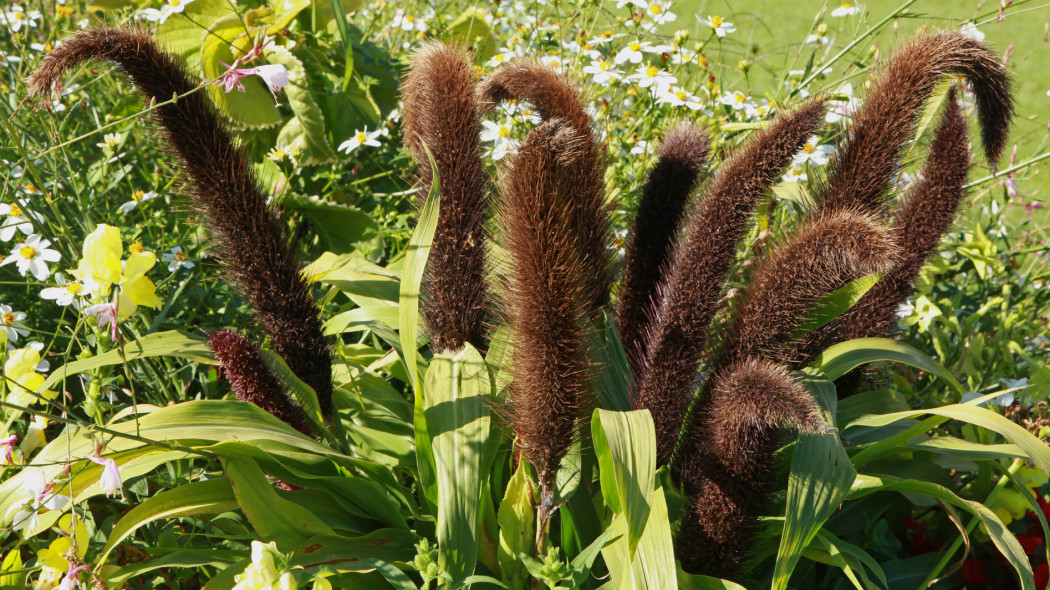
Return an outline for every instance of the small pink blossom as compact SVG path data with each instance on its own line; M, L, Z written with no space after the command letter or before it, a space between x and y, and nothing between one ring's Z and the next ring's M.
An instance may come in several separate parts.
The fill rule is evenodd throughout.
M73 563L70 563L66 576L62 579L58 590L73 590L79 583L78 575L82 571L90 569L89 565L83 564L75 567Z
M99 481L100 489L109 497L119 493L123 499L122 481L118 466L112 458L100 458L89 456L86 458L99 465L103 465L103 472Z
M114 342L118 339L117 328L117 319L118 311L117 302L92 305L83 310L84 314L97 316L99 330L110 324L111 338Z
M239 60L232 65L220 62L229 69L215 79L213 83L224 88L224 93L228 93L236 88L242 92L247 91L240 80L244 77L254 75L259 76L267 86L277 103L276 93L289 83L287 70L284 65L276 64L269 64L248 68L239 68Z
M17 440L17 435L11 435L0 440L0 452L3 456L3 464L7 465L12 463L14 461L13 452L14 447Z

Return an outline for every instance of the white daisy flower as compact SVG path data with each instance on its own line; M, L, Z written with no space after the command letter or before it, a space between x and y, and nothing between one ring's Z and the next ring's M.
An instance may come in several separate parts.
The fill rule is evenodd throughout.
M670 11L667 3L658 2L654 2L649 4L646 12L652 19L654 23L660 25L672 22L677 19L677 15Z
M736 31L735 25L733 23L725 21L722 17L716 15L712 15L705 19L700 19L701 24L712 28L714 32L718 37L723 38L729 33L732 33Z
M963 35L969 37L979 42L985 40L985 34L977 29L976 24L972 22L968 22L962 26L959 31Z
M12 307L8 305L0 305L0 330L6 334L6 339L11 342L16 342L20 336L29 336L29 331L22 321L28 316L25 312L14 311Z
M133 199L119 206L118 209L121 213L126 214L136 209L141 202L147 201L155 198L158 196L156 192L145 192L141 190L137 190L131 194L132 198Z
M783 177L784 182L792 182L796 183L808 181L808 176L801 165L793 165Z
M619 80L623 78L623 72L617 68L609 61L603 59L592 61L590 65L584 67L582 72L592 75L592 81L596 84L607 86L614 80Z
M835 9L830 13L832 17L841 17L857 15L862 11L862 6L860 5L849 2L842 2L839 7Z
M0 241L7 242L11 240L15 235L17 230L27 235L33 233L33 221L36 217L35 215L31 218L28 210L26 207L27 201L23 199L18 199L16 203L6 203L0 204L0 215L4 215L5 219L0 224Z
M379 147L380 143L375 139L381 135L381 130L378 130L370 132L366 130L357 130L352 138L340 144L337 149L348 154L363 145L373 147Z
M483 128L480 137L481 140L487 142L493 142L493 151L492 156L494 160L500 160L513 150L516 146L515 140L511 138L513 127L510 121L500 124L490 121L482 121Z
M629 153L635 155L642 155L648 153L650 146L650 142L643 140L637 140Z
M718 100L719 103L729 106L735 110L742 110L749 111L757 106L744 94L738 91L733 91L735 92L723 94Z
M406 13L402 9L398 9L392 22L390 27L396 29L400 29L404 31L411 31L426 32L428 28L425 18Z
M169 263L167 268L169 272L174 272L180 268L192 269L195 265L195 263L189 260L186 254L180 246L171 248L170 252L163 255L161 261Z
M703 109L703 105L699 98L680 87L674 86L665 86L657 93L657 103L666 104L673 106L684 106L694 111L698 111Z
M834 148L829 145L823 145L819 143L819 137L814 135L803 145L802 150L793 160L794 164L800 166L809 163L818 166L822 166L828 163L830 157L834 152Z
M654 90L658 90L664 86L668 86L677 82L677 78L671 74L655 66L650 65L638 68L636 73L628 77L629 80L636 80L639 87L644 88L648 88L653 87Z
M8 10L1 13L5 22L12 31L17 33L23 28L35 28L37 25L37 21L41 19L41 13L36 10L25 10L22 6L14 5Z
M501 52L494 55L486 62L486 66L492 68L498 67L511 60L516 56L509 51L507 52Z
M643 42L634 40L616 54L614 61L616 65L619 65L628 62L635 64L641 63L645 52L652 52L652 44L649 42Z
M37 280L43 281L51 274L46 262L58 262L62 256L55 250L49 249L51 242L35 234L31 234L23 243L17 245L10 255L1 262L0 267L14 262L21 275L25 276L30 271Z
M66 280L63 274L59 273L55 276L58 287L48 287L41 290L40 295L42 299L55 301L55 303L61 306L67 306L72 304L79 309L79 302L78 298L84 298L91 292L84 283L78 280L70 282Z
M830 44L831 40L829 37L815 34L809 34L804 43L808 45L811 44L817 44L825 46Z
M645 0L606 0L609 1L617 1L617 8L621 9L628 5L631 5L642 9L643 10L647 9L648 5Z
M192 3L195 0L166 0L159 10L150 8L144 9L137 12L137 16L146 20L163 24L171 15L182 13L188 4Z
M98 146L105 149L114 150L119 146L121 139L120 133L108 133L104 135L103 142L95 144Z

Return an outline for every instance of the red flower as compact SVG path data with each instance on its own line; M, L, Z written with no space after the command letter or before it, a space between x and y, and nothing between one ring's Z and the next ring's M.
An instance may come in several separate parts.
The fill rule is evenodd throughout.
M986 584L990 583L990 579L987 574L984 568L984 564L983 560L969 559L962 564L961 573L965 581L970 584Z
M1039 533L1028 533L1018 534L1017 538L1021 545L1027 555L1034 555L1036 549L1044 544L1041 532Z

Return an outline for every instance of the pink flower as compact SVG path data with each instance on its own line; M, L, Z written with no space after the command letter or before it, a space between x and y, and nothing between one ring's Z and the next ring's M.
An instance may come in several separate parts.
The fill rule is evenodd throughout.
M246 91L240 80L244 77L254 75L259 76L267 86L277 103L276 93L280 91L289 82L286 66L278 64L269 64L248 68L239 68L240 59L232 65L220 62L229 69L215 79L213 83L225 88L224 92L228 93L236 87L241 93Z
M66 576L62 580L59 586L59 590L73 590L79 583L78 574L82 571L90 569L88 565L84 564L74 567L74 563L70 563Z
M3 456L3 464L7 465L12 463L14 459L13 456L13 451L15 444L17 441L17 435L11 435L0 440L0 452Z
M108 323L111 329L111 340L117 341L117 315L118 313L117 302L105 303L93 305L84 309L83 313L97 316L99 329L102 329Z
M98 458L89 456L86 458L95 463L103 466L103 472L99 481L100 489L109 497L119 493L123 500L124 496L122 490L122 481L118 466L112 458Z

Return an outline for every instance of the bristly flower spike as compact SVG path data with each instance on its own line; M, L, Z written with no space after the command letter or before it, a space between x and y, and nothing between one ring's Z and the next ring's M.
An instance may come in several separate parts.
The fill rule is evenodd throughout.
M701 173L705 167L710 146L710 137L703 131L691 123L678 123L664 136L654 165L650 172L637 207L637 215L625 250L624 269L616 311L618 332L636 375L640 366L644 365L645 345L643 338L653 318L658 286L667 268L688 202L699 183Z
M250 303L257 319L276 351L283 356L294 373L315 391L324 414L332 414L331 354L322 331L318 310L301 271L301 264L289 244L278 214L268 206L257 186L252 169L232 140L227 126L218 118L206 94L197 90L173 55L161 51L143 28L98 28L80 31L49 52L28 81L30 96L48 95L56 88L63 73L90 59L118 63L147 100L180 96L179 100L151 111L162 129L166 144L188 174L194 205L205 214L230 281Z
M464 51L432 40L423 44L417 51L402 86L404 105L402 118L404 140L417 163L420 203L427 196L433 181L431 164L424 147L433 155L440 179L440 209L424 281L422 314L437 353L459 350L467 341L479 349L485 349L485 328L488 306L485 272L485 222L489 209L481 160L480 125L474 90L476 79L472 62Z

